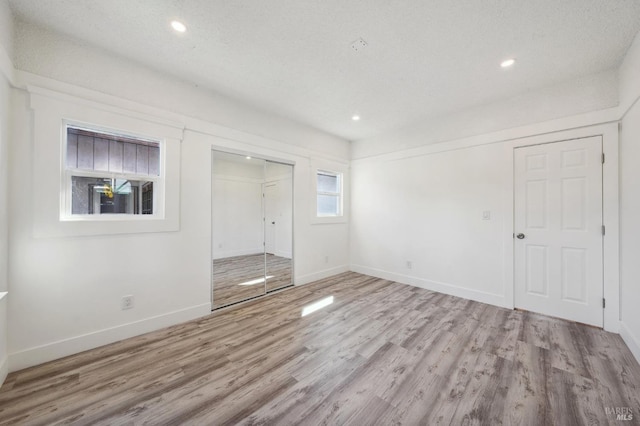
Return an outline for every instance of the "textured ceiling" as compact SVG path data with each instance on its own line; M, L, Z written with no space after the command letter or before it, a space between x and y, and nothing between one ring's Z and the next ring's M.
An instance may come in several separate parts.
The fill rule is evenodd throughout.
M272 1L246 0L221 1L205 0L9 0L17 19L70 35L181 78L350 140L373 136L428 117L486 103L618 66L640 26L640 0L428 0L276 0ZM186 34L178 35L169 28L171 19L181 19L188 27ZM518 58L513 69L503 70L498 64L506 57ZM349 46L361 36L369 45L358 53ZM353 113L363 117L358 123L351 120Z

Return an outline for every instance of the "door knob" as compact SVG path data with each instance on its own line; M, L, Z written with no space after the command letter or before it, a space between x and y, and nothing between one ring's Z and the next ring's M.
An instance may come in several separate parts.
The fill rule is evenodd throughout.
M516 236L516 238L520 239L524 239L525 238L525 234L521 233L518 233Z
M273 224L275 224L275 221L272 221L274 222L270 222Z

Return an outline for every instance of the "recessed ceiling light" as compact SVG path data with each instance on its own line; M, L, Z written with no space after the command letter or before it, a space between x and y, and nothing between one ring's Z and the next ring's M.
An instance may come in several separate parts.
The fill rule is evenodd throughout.
M505 60L499 65L503 68L507 68L511 66L515 63L515 59L511 58L506 60Z
M246 156L247 161L248 160L251 160L251 156Z
M353 115L352 118L353 121L357 121L360 120L360 116L358 115Z
M178 32L184 33L186 30L186 26L182 22L174 20L174 21L171 22L171 25L174 30Z

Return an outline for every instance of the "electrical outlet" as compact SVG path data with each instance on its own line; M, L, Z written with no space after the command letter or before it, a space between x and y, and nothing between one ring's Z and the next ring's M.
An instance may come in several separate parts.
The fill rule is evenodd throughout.
M482 218L484 220L490 220L491 218L491 212L489 211L483 211Z
M329 256L325 256L325 257L324 261L325 259L325 264L328 264L329 262Z
M406 265L407 269L412 269L412 261L406 261Z
M351 44L351 48L356 52L364 49L368 46L367 42L361 38L358 39Z
M134 306L134 296L132 295L122 296L121 307L121 309L124 310L132 309Z

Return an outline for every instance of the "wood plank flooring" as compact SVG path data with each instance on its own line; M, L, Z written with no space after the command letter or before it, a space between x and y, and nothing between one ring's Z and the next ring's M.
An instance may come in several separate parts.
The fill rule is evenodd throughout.
M262 295L266 293L292 284L292 259L262 253L256 254L217 259L213 259L213 307L218 308ZM266 267L267 284L264 283L265 273L265 265Z
M640 367L619 337L601 330L535 314L504 309L354 273L346 273L218 312L203 318L10 374L0 391L0 424L195 425L259 424L446 425L516 425L640 424ZM606 408L630 407L634 420L620 423ZM333 303L302 317L303 308L333 295Z

